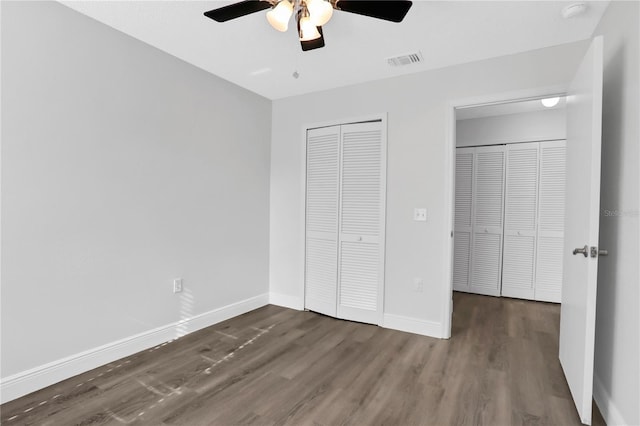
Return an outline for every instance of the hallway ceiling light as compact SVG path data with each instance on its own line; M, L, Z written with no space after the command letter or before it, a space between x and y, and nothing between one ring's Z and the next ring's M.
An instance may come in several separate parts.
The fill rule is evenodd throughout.
M547 108L551 108L555 106L559 103L560 99L559 97L551 97L553 98L549 98L541 99L541 101L542 105Z

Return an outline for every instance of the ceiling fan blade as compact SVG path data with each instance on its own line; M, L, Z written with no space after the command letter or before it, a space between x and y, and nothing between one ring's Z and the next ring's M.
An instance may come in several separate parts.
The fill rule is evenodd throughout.
M224 22L250 14L273 7L269 1L263 0L245 0L240 2L232 4L205 12L204 15L218 22Z
M306 51L321 48L325 46L322 27L319 26L315 28L317 28L320 34L320 38L314 40L308 41L300 41L301 45L303 51Z
M334 6L336 10L348 12L376 18L394 22L401 22L411 7L413 1L403 0L336 0Z

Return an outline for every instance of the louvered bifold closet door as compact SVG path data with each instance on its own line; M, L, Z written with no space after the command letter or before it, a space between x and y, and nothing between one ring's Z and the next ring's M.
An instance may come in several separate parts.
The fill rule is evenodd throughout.
M496 296L500 295L503 227L504 193L505 151L504 146L476 147L474 174L474 201L472 251L472 263L470 283L470 291L475 293Z
M563 266L565 184L566 170L566 141L540 142L540 177L538 227L538 240L537 255L535 300L560 303L561 297Z
M474 148L456 148L455 202L454 241L453 290L469 292L469 283L471 260L472 226L473 220L472 216L473 210L473 182Z
M506 194L505 201L502 285L502 296L530 299L534 299L535 283L536 247L538 193L538 174L539 142L508 145L506 149L507 166L506 171Z
M382 320L382 304L384 268L384 218L386 171L386 135L383 134L381 122L342 125L341 187L338 280L338 317L367 323L380 324Z
M326 127L307 131L306 228L305 267L305 309L336 317L337 295L338 226L339 170L340 126Z

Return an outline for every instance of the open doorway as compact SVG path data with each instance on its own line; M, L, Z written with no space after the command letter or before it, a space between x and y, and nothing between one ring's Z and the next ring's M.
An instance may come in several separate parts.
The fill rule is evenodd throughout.
M554 97L559 93L566 93L566 179L565 183L563 273L561 292L559 343L559 360L577 410L583 424L591 424L597 274L599 257L608 253L599 247L600 162L602 138L603 56L603 37L596 37L592 41L567 86L559 90L536 89L509 95L502 95L452 103L448 106L447 123L448 166L451 173L447 182L450 227L445 231L450 237L446 247L450 254L451 262L444 267L453 279L454 237L454 222L456 126L457 111L473 106L510 103L503 101L508 99L531 100ZM451 279L444 302L443 337L451 337L451 316L453 312L452 283Z
M566 128L565 99L562 95L494 104L455 108L456 123L454 248L452 286L454 291L558 303L561 299L565 184Z

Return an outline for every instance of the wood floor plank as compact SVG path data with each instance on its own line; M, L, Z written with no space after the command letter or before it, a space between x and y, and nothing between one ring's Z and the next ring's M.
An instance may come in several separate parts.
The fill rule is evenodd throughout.
M3 425L249 425L526 425L549 424L576 425L580 423L558 360L559 305L455 293L451 340L441 340L274 306L267 306L106 365L0 406L0 420ZM594 407L594 425L605 424Z

